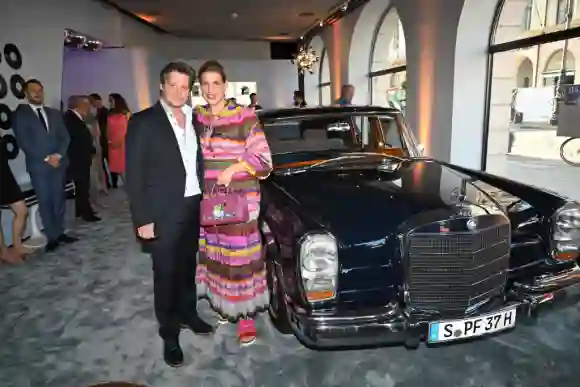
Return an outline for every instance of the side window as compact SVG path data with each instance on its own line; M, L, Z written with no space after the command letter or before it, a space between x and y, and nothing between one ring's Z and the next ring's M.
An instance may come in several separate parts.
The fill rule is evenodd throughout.
M403 144L401 138L401 134L399 130L399 127L395 119L391 118L382 118L380 121L384 138L385 145L390 148L403 148Z

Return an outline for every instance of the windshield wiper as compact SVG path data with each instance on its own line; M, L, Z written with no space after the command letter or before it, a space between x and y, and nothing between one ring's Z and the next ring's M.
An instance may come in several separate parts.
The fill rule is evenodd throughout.
M323 167L333 163L348 160L352 160L365 159L371 156L379 156L383 158L382 162L386 161L386 160L399 162L403 162L406 160L397 156L390 155L386 155L381 153L369 153L358 152L356 153L350 153L347 155L329 159L300 168L286 170L283 174L287 175L291 175L305 172L311 169Z

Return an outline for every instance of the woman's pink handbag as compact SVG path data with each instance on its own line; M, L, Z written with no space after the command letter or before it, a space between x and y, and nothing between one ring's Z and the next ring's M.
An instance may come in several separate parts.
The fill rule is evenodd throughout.
M227 190L221 191L214 185L210 193L209 197L202 199L200 211L200 222L203 227L244 223L249 221L249 213L246 199L244 193L231 192Z

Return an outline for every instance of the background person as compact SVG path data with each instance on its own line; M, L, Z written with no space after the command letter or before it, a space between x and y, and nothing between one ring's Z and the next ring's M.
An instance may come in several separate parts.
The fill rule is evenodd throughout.
M354 86L349 84L342 85L340 98L335 101L336 106L337 105L344 106L351 105L355 90Z
M110 108L107 121L108 135L108 152L109 168L111 173L112 187L117 189L119 177L124 180L125 168L125 139L127 132L128 124L131 114L125 99L119 93L112 93L109 97Z
M67 153L70 139L60 111L44 106L44 88L40 81L33 78L24 83L24 90L28 103L19 105L14 113L13 130L19 146L25 155L26 165L39 205L39 210L47 240L46 251L53 251L62 243L70 243L78 240L65 234L65 209L66 195L64 187L66 179Z
M76 216L88 222L95 222L101 220L96 215L90 201L90 180L91 165L96 152L93 142L93 136L83 118L90 112L90 104L87 96L74 95L70 97L68 103L69 110L64 114L64 121L69 134L70 140L67 153L69 158L68 175L75 183L75 208Z
M105 181L107 188L111 188L111 183L108 168L108 140L107 136L108 132L107 129L108 109L104 106L100 95L96 93L91 93L89 99L94 110L98 124L100 137L99 136L100 147L102 154L101 159L106 176L106 180Z
M8 155L6 151L5 145L0 137L0 206L9 206L14 215L12 222L12 248L8 248L4 239L1 226L1 219L2 211L0 208L0 260L12 263L16 263L21 262L23 257L33 251L23 246L22 241L22 235L25 228L28 215L28 209L25 202L25 198L17 182L9 165Z

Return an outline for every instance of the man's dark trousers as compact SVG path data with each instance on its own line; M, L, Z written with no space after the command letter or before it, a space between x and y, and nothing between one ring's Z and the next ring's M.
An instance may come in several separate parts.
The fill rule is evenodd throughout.
M159 325L159 334L163 339L168 340L177 338L180 328L180 323L191 321L197 317L197 299L195 281L200 224L200 194L195 196L183 198L181 203L176 203L167 214L159 219L155 224L156 239L151 243L154 277L154 302L155 312Z

